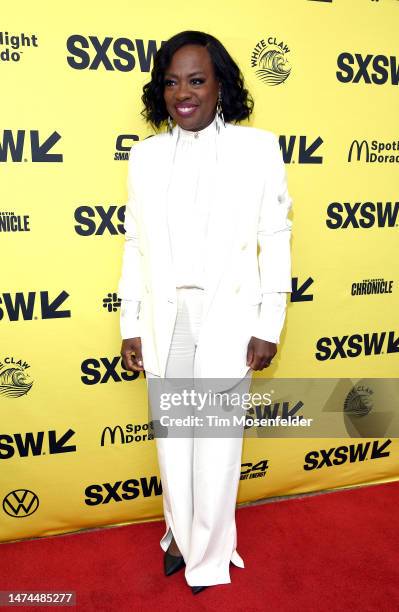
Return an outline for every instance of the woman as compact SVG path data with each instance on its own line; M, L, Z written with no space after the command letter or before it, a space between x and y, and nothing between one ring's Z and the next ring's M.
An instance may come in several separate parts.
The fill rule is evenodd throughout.
M211 383L214 390L247 392L253 371L268 368L276 352L285 317L286 293L291 291L290 243L291 221L286 217L292 202L287 190L285 169L276 136L272 132L236 125L249 117L254 106L237 65L217 38L201 32L189 31L177 34L163 44L155 56L151 81L143 87L144 118L157 129L166 125L168 130L134 145L129 159L128 198L125 219L126 239L118 293L121 300L122 359L127 369L138 372L145 370L151 407L155 412L159 403L154 384L162 380L171 390L187 379ZM240 475L243 425L230 437L203 437L195 426L186 437L155 437L162 483L166 531L161 541L166 576L185 566L185 578L195 594L208 586L230 582L229 563L245 567L236 547L235 506Z

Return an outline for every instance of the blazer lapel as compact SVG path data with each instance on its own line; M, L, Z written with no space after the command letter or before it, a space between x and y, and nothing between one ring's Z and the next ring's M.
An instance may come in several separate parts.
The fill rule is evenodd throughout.
M170 134L165 134L159 144L153 159L149 174L144 185L145 201L142 212L146 220L145 226L151 229L151 249L157 253L156 258L160 265L157 281L158 286L163 285L163 292L167 294L169 300L173 301L176 296L176 284L173 273L173 265L167 213L168 194L178 133L176 125Z

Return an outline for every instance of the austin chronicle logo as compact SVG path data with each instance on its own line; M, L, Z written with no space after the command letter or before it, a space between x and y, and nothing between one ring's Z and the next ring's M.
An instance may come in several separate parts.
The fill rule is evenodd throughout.
M255 72L258 78L268 85L273 86L281 84L287 79L291 72L291 67L287 55L290 51L289 47L283 42L274 37L270 36L267 40L261 39L255 46L251 55L251 67L255 69Z
M373 401L372 399L373 391L369 388L362 385L354 386L346 398L344 404L344 413L356 416L365 416L373 409Z
M29 392L33 384L33 382L25 371L31 366L23 360L15 360L14 357L6 357L2 360L0 360L0 396L15 398L25 395Z
M39 500L37 495L32 491L25 489L13 490L5 496L3 500L3 510L10 516L14 518L24 518L34 513L39 506Z

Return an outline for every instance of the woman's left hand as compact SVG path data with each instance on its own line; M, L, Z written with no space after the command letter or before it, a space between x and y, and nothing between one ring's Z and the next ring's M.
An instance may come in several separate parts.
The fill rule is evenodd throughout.
M277 352L277 344L257 338L252 336L247 349L247 366L254 370L261 370L269 366Z

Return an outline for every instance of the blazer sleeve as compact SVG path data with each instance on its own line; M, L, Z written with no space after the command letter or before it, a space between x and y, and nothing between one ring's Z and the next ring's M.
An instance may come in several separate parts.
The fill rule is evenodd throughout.
M120 331L122 339L128 339L137 337L141 337L141 325L139 319L139 317L141 302L136 300L135 301L129 300L121 300L120 321Z
M262 293L292 292L291 269L291 254L290 250L292 221L287 217L292 204L292 199L288 192L286 171L277 136L272 133L271 145L269 151L267 173L258 224L257 238L260 249L258 259Z
M120 319L120 327L122 338L140 337L140 333L138 317L142 295L142 277L141 256L139 244L139 240L137 210L137 203L134 185L134 166L136 155L133 147L130 152L127 183L128 193L128 200L126 204L124 227L125 231L125 237L122 261L122 267L117 292L118 296L122 301Z
M253 336L271 342L278 343L285 319L286 313L286 294L292 291L291 258L291 232L292 222L287 217L292 204L292 199L288 193L286 171L277 136L273 133L269 157L269 163L259 218L257 237L260 250L258 258L261 284L262 301L258 320L254 328Z

